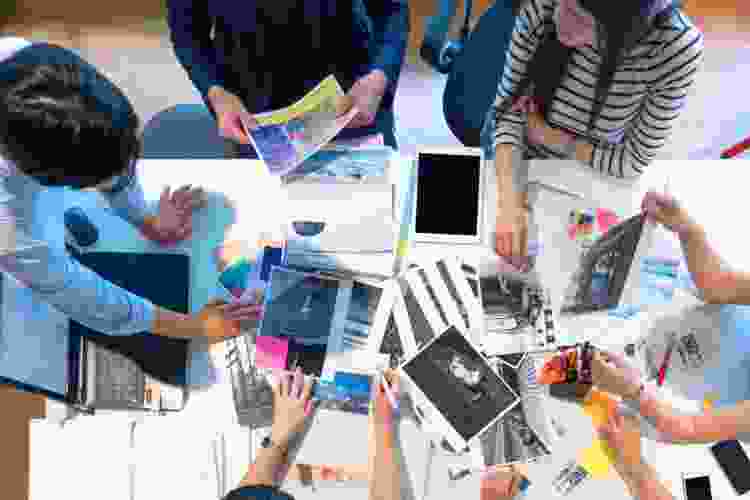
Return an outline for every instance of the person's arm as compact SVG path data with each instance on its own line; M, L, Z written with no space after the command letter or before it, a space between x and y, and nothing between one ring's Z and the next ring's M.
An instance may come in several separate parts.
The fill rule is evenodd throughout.
M407 0L366 0L367 14L372 21L374 44L374 63L361 66L358 70L359 76L363 76L373 71L378 70L384 74L386 79L386 88L394 93L403 65L410 29L409 7Z
M374 453L372 457L372 478L370 482L370 489L369 500L401 500L401 469L396 444L394 413L379 381L373 393L373 417L371 423L375 440ZM388 371L388 377L395 397L398 398L399 386L395 373Z
M575 157L606 175L624 178L633 178L641 175L670 137L672 127L684 108L702 59L703 49L703 37L696 28L676 34L668 44L664 46L660 62L655 70L656 78L650 83L650 89L642 105L626 129L623 141L616 145L600 144L593 147L582 142L577 144Z
M694 443L707 443L729 439L733 439L739 434L750 431L750 401L743 401L731 407L719 409L696 415L677 415L671 405L657 396L654 390L650 385L646 383L640 397L640 414L652 421L662 440L673 442Z
M710 244L703 228L692 220L679 234L682 249L686 259L689 272L704 301L713 304L750 304L750 273L732 270Z
M139 228L153 216L149 211L140 181L135 170L130 172L128 177L123 177L112 189L104 190L99 190L100 194L108 201L115 214L128 222L135 227Z
M495 168L502 202L509 185L513 186L514 168L520 161L525 143L525 128L527 124L527 113L521 110L501 112L516 93L521 82L526 76L529 63L540 44L544 28L544 22L552 13L553 5L547 0L532 0L522 7L517 17L506 55L504 69L498 84L496 97L490 109L487 119L491 121L493 134L493 147L495 151Z
M224 87L223 70L222 63L216 60L214 45L211 39L211 33L213 22L208 10L209 0L167 0L170 35L176 57L203 98L208 103L208 95L211 87Z
M674 500L674 497L669 490L660 480L654 468L640 457L634 460L625 459L621 460L615 460L614 467L625 482L632 497L641 500Z

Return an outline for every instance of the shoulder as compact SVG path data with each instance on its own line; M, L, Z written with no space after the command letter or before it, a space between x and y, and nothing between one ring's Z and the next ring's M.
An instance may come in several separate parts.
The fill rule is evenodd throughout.
M17 52L31 45L32 43L25 39L17 37L0 37L0 62L13 56Z
M677 9L666 15L657 18L653 30L648 39L653 48L652 55L662 61L667 62L679 54L679 60L684 62L686 59L697 62L703 52L703 35L688 16L686 16L681 10Z

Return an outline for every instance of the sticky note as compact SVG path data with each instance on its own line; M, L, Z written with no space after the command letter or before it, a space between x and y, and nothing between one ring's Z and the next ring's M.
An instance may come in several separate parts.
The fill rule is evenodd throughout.
M593 388L588 394L583 403L584 412L591 418L595 429L608 423L610 415L616 410L617 402L610 396L603 392Z
M572 224L570 224L567 229L568 236L570 240L574 240L576 239L577 229L578 229L576 225Z
M590 447L585 449L580 453L579 462L582 467L595 479L605 477L609 474L611 465L615 462L616 458L615 451L608 444L605 440L596 438Z
M288 339L269 336L256 336L256 367L263 368L281 370L285 370L289 348Z

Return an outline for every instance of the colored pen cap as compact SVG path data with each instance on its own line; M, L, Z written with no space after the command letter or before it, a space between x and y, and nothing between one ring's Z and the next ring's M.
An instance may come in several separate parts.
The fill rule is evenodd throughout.
M520 492L524 492L527 490L531 483L530 482L526 477L522 477L519 486L519 490Z

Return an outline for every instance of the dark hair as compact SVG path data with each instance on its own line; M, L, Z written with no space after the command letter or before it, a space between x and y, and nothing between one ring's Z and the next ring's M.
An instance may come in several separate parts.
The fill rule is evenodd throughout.
M615 72L628 50L632 49L658 25L669 19L682 5L681 0L673 0L669 6L660 12L654 14L652 10L659 0L621 0L613 1L591 0L577 0L579 5L593 16L596 21L597 39L600 51L603 55L596 86L594 105L588 125L588 131L593 129L611 87ZM500 107L498 114L504 114L519 97L525 95L529 87L533 82L533 95L540 108L542 115L546 117L551 107L555 92L561 83L574 49L564 45L559 41L556 24L550 19L545 19L542 39L528 66L527 73L520 83L515 94ZM518 13L527 0L513 0L515 12Z
M239 487L232 490L222 499L224 500L296 500L291 495L281 490L276 486L246 486L244 487Z
M0 74L0 152L22 172L46 186L68 186L79 189L94 186L128 170L133 161L140 155L139 121L132 106L121 90L89 64L68 49L48 44L38 44L23 49L3 64L4 68Z

